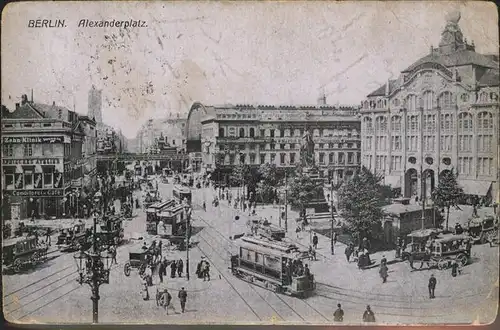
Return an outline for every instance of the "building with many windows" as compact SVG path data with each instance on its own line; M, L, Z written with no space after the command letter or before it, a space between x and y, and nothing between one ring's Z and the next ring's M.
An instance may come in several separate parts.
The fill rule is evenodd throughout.
M339 107L329 106L324 103L318 106L267 106L239 105L209 106L198 103L193 104L188 115L187 130L188 152L201 152L203 171L229 173L233 167L239 164L247 164L255 166L266 163L272 163L282 168L295 166L300 163L300 148L305 130L312 132L315 148L315 160L323 175L337 182L354 174L360 163L360 121L357 107Z
M142 153L158 153L162 149L166 147L169 148L174 148L180 152L185 150L185 131L186 119L177 115L176 117L172 117L161 119L149 119L139 130L136 138L137 142L136 144L138 149L137 152Z
M95 122L86 116L80 116L64 107L37 103L28 100L26 95L23 95L21 104L16 104L16 108L13 112L7 111L2 111L2 171L3 219L20 219L35 215L35 217L59 217L69 214L72 204L72 195L79 196L75 191L90 186L95 175Z
M463 37L458 24L460 13L449 14L438 48L431 47L430 53L403 70L397 80L391 80L370 94L362 103L362 164L385 177L385 183L395 187L400 187L405 197L419 196L429 198L432 190L436 187L441 172L455 170L459 175L459 182L467 195L495 196L497 188L493 183L498 182L497 164L498 160L499 100L499 69L498 56L490 56L477 53L473 42L469 43Z

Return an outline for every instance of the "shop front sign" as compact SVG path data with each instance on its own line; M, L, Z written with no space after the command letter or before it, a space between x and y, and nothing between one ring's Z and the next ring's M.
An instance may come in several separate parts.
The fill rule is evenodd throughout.
M31 144L58 143L70 143L70 142L67 137L63 136L31 136L27 137L3 137L3 143L6 144L27 144L27 143Z
M63 196L63 190L61 189L42 189L38 190L4 190L5 195L25 197L52 197Z
M3 165L51 165L60 164L61 160L57 158L43 158L39 159L3 159L2 162Z

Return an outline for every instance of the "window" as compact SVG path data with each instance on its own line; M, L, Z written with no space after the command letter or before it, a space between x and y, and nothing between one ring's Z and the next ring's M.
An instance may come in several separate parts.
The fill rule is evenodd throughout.
M387 128L387 122L385 117L381 116L380 116L376 118L375 127L375 132L378 133L385 133Z
M245 164L246 156L245 154L240 154L240 160L239 158L240 164Z
M334 163L334 153L330 153L329 156L329 163L332 164Z
M276 154L272 153L271 155L270 153L270 157L271 163L275 163Z
M264 137L265 135L265 129L260 129L260 137Z
M434 151L435 143L435 136L433 135L429 136L425 136L423 137L424 149L426 151Z
M426 131L430 132L434 132L436 128L436 116L434 115L425 115L424 117L423 130Z
M400 171L401 169L401 165L402 157L400 156L391 156L391 166L390 170L393 171Z
M254 128L250 128L249 134L251 138L254 138L255 136L255 129Z
M271 150L275 150L275 144L270 144L270 148Z
M324 149L324 144L322 143L319 144L319 149Z
M325 157L324 153L319 153L319 162L320 164L324 164L325 161L324 157L325 159L324 155Z
M270 131L270 137L275 137L275 131L276 130L272 129Z
M265 151L265 144L259 144L259 150L263 151L264 149Z
M486 175L488 176L494 174L493 163L493 159L491 158L478 158L477 170L479 175Z
M255 144L250 144L249 147L250 150L255 150Z
M407 129L410 131L415 132L419 131L419 124L418 119L419 121L419 116L417 115L412 115L407 117Z
M285 130L284 129L280 129L280 135L281 137L285 137Z
M419 137L417 136L407 136L407 151L418 151L419 145Z
M472 172L473 164L473 158L471 157L459 157L458 160L458 170L459 174L468 175L474 173Z
M281 164L285 164L286 158L286 154L284 153L280 153L280 162Z
M391 121L391 131L396 132L400 132L401 128L401 117L399 116L392 116Z
M252 153L251 155L250 153L250 162L251 164L255 164L256 155Z
M235 160L235 156L233 155L229 155L229 161L230 165L234 165Z
M479 96L479 102L482 103L487 103L488 101L488 96L486 92L481 92Z
M285 149L285 144L280 144L280 149L283 150Z
M443 131L449 131L453 130L454 126L453 125L453 115L451 114L441 114L441 124L440 124L442 132Z
M29 157L33 156L33 145L31 144L24 144L24 156L28 156Z
M295 164L295 152L294 154L293 152L289 154L290 160L290 164Z
M8 189L14 189L14 179L15 167L6 167L2 170L4 171L5 183L5 187Z
M294 129L293 134L293 136L300 137L300 130L298 129Z
M219 128L219 137L224 137L225 136L225 132L224 128Z
M244 152L245 148L245 145L244 144L240 144L238 147L239 150L243 150Z
M239 131L239 137L241 138L245 137L245 132L244 128L240 128Z
M44 167L43 170L43 187L46 188L51 188L53 187L53 183L54 171L53 167Z
M260 164L264 164L265 162L265 154L261 154L260 157Z
M478 135L477 140L477 146L478 152L492 152L493 150L493 136L491 135Z
M344 162L344 153L339 153L338 156L338 163L343 164Z
M392 136L391 139L391 147L393 151L401 151L402 149L401 136Z
M11 144L4 144L3 147L3 156L6 157L12 157L13 155L13 145Z
M24 172L24 176L25 188L28 189L32 189L34 188L33 183L33 170L25 170Z
M473 130L473 128L472 115L467 113L460 113L458 117L459 131L460 132L472 132Z
M472 150L472 135L460 135L459 138L459 151L464 151L471 152Z
M460 98L462 102L468 102L469 100L469 95L466 93L462 93L464 94L461 94Z
M453 136L451 135L441 135L441 139L440 144L441 151L451 151L452 149L452 141Z
M417 109L417 99L416 95L408 95L405 99L405 106L409 111L413 111Z
M423 93L422 97L423 105L423 109L426 110L431 110L433 109L434 97L434 93L431 91L427 91Z
M348 152L348 156L347 158L348 164L353 164L354 162L354 156L352 152Z
M42 155L45 156L49 156L53 155L53 144L42 144Z
M489 131L493 129L493 116L491 113L487 112L482 112L478 114L477 118L477 122L478 130L481 131Z
M365 129L368 135L369 134L373 134L373 126L372 119L368 117L365 117L363 121L364 123Z
M455 102L454 103L453 97L451 92L446 91L440 94L438 101L438 106L442 109L450 109Z

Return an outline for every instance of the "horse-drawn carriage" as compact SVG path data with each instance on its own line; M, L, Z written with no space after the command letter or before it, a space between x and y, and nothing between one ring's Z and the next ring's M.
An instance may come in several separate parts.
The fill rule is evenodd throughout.
M90 236L90 229L86 229L85 223L81 222L77 222L73 224L69 224L65 225L60 228L60 232L58 236L56 244L60 250L64 252L68 251L68 252L80 250L82 248L86 249L90 247L91 243Z
M119 216L105 216L101 221L99 230L97 232L98 237L102 244L107 245L118 245L122 243L124 238L124 234L123 221Z
M37 244L37 238L34 236L23 237L18 237L7 239L3 241L3 264L6 268L11 269L15 272L18 272L22 269L31 266L35 266L46 261L47 257L48 245L41 243Z
M498 240L498 227L493 216L487 216L483 218L474 218L470 219L468 223L467 230L474 243L485 244L483 243L489 242L493 243Z
M140 246L136 246L129 251L129 261L126 262L124 266L124 273L126 276L130 276L131 271L132 267L138 269L140 276L145 272L147 266L151 266L153 271L154 271L161 261L161 256L159 247L155 244L148 247L146 245Z

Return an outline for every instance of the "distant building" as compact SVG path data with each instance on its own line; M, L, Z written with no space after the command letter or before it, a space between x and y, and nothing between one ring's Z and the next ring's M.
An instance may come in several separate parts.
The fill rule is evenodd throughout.
M449 14L438 48L431 47L430 53L403 70L398 78L390 81L368 95L362 103L362 164L385 177L385 183L400 189L404 197L429 198L439 179L441 172L455 170L459 175L458 179L466 194L483 196L489 199L497 193L498 176L499 86L499 69L498 56L483 55L476 52L474 44L464 39L458 24L460 13Z
M187 153L201 153L202 171L217 172L217 176L227 176L236 165L245 163L255 167L265 163L275 164L281 168L292 167L300 163L300 148L305 130L312 132L315 148L315 161L320 169L320 174L336 183L352 176L359 167L361 161L360 148L360 120L358 116L358 107L346 106L340 107L325 105L326 101L323 97L319 106L282 106L236 105L210 106L195 102L190 109L187 125Z
M161 119L149 119L141 128L137 134L136 141L137 139L138 153L159 153L158 147L159 149L158 141L161 141L161 148L168 147L174 148L179 152L185 151L185 131L186 119L178 116L174 118L171 115L169 118Z
M95 140L95 122L85 116L80 116L76 113L54 103L50 105L28 101L27 96L23 94L21 104L16 104L16 109L12 112L2 112L2 183L4 219L14 218L23 219L33 214L37 217L62 217L68 215L72 209L74 201L71 197L90 187L95 176L95 159L92 145Z
M97 123L102 123L102 90L97 90L94 85L89 91L88 96L88 116L90 119L94 119Z

